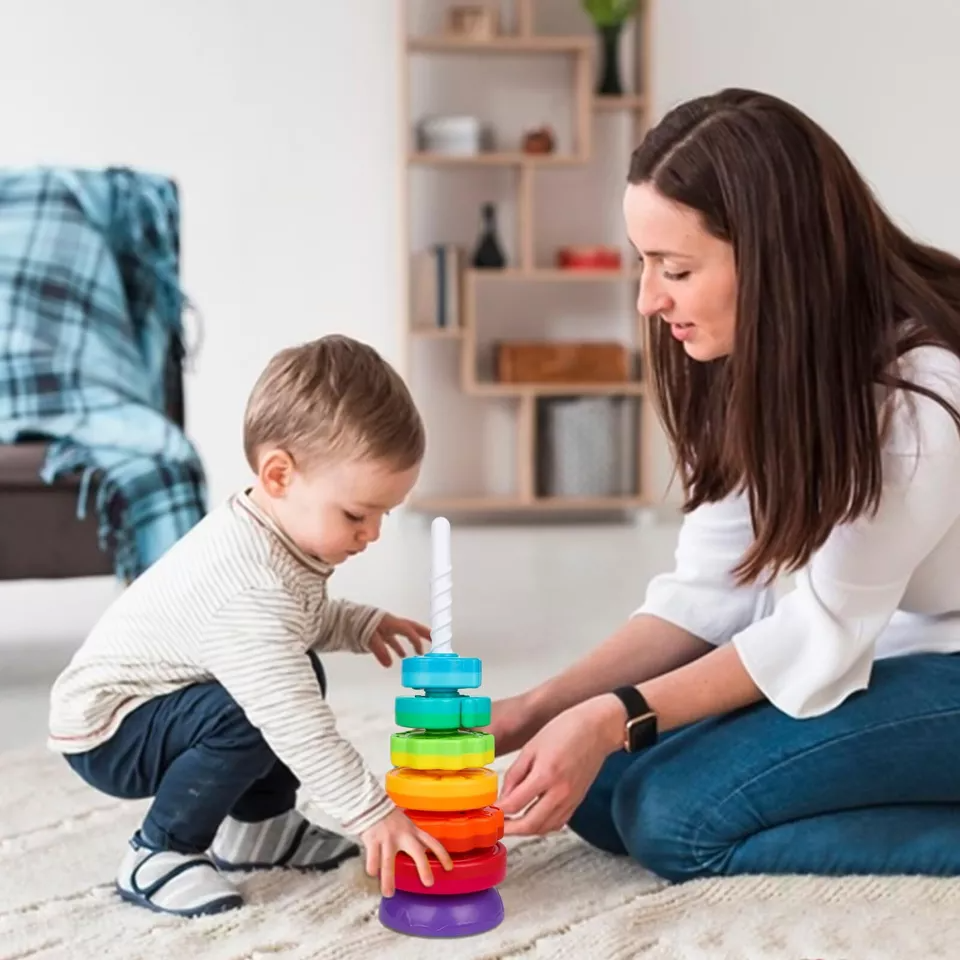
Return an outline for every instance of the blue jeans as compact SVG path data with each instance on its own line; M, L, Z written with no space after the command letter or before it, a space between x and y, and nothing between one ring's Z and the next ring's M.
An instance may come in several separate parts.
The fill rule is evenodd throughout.
M138 833L152 848L199 854L208 849L227 814L243 822L257 822L285 813L295 806L299 781L274 753L224 687L215 681L196 685L147 701L128 715L110 740L85 753L65 756L70 766L90 785L108 795L124 799L155 798ZM308 653L318 681L318 696L326 696L326 678L319 658Z
M608 759L568 825L592 845L617 855L630 855L651 871L671 881L741 874L915 874L947 876L960 874L960 655L920 654L877 661L869 689L854 695L837 708L817 718L794 720L766 702L670 732L651 748L634 755L619 752Z

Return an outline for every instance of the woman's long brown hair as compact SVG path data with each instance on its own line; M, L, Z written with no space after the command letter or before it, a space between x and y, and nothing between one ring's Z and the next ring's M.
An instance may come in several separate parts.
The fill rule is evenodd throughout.
M756 540L733 573L741 584L802 568L836 526L876 510L882 492L883 403L878 403L878 390L907 389L942 403L960 428L960 414L934 393L896 376L897 358L918 345L940 345L960 355L960 259L910 238L890 220L837 142L798 109L770 95L733 88L676 106L650 131L631 157L629 183L650 183L664 196L699 212L706 230L733 245L737 274L736 332L731 356L705 363L691 360L657 317L650 317L649 361L656 402L683 481L685 512L741 489L748 496Z

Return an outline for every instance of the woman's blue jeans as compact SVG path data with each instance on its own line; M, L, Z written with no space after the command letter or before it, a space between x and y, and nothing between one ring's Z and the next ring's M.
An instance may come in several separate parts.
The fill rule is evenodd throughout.
M766 702L673 731L642 753L611 755L568 825L587 842L612 853L631 856L652 872L672 881L741 874L886 874L960 875L960 655L920 654L876 661L870 687L823 716L796 721Z

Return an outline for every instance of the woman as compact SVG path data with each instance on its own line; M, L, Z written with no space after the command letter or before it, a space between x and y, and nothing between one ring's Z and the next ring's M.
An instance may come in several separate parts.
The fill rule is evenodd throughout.
M649 319L652 384L683 483L686 508L673 572L653 578L642 606L619 631L572 668L527 693L495 703L491 726L501 754L523 748L504 778L501 802L511 834L546 833L566 825L596 847L633 858L668 880L745 873L960 874L960 656L960 506L960 259L909 238L889 220L836 142L797 109L761 92L729 90L682 104L649 133L632 157L624 202L626 229L643 265L637 309ZM794 588L775 604L772 583L781 573L796 573Z

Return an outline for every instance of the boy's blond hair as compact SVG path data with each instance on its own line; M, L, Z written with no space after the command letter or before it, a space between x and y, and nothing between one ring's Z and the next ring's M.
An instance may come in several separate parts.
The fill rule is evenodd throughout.
M257 472L259 452L270 446L286 450L300 467L331 459L365 458L388 461L395 469L404 470L419 464L425 451L425 432L421 416L402 377L372 347L344 335L332 335L282 350L271 359L256 382L247 403L244 420L244 450L250 467Z

